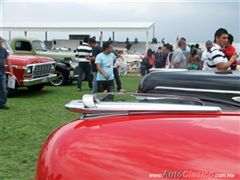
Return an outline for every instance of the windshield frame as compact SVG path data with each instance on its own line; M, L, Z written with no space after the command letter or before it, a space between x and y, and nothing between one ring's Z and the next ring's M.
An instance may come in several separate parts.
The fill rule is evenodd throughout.
M11 54L13 54L13 51L9 44L7 40L3 40L3 47L7 49L7 51Z

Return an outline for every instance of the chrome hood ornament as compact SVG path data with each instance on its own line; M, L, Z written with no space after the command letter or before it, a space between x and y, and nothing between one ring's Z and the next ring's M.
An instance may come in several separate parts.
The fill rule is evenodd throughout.
M119 100L121 101L114 102L114 98L119 99L113 94L105 94L103 98L99 98L95 95L87 94L88 95L83 95L82 100L74 100L65 105L65 108L73 112L81 113L86 114L97 114L130 113L150 113L173 112L220 112L222 108L214 106L205 106L198 101L194 98L186 99L189 102L186 104L184 104L180 101L180 103L174 103L171 101L182 100L186 97L170 96L160 96L158 95L150 97L142 94L131 94L129 99L126 96L126 100L129 100L130 98L134 98L136 102L128 102L124 100ZM191 100L194 103L189 103Z

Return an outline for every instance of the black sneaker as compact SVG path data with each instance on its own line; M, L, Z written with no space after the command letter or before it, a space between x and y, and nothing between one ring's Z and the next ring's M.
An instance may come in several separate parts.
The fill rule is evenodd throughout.
M0 109L7 110L10 108L6 105L2 105L4 106L0 106Z

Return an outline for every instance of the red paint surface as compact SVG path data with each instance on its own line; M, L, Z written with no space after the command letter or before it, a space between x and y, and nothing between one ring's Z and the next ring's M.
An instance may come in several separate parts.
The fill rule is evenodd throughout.
M202 178L196 177L191 179L229 179L225 178L216 178L215 175L222 176L226 173L234 174L236 178L229 178L230 179L240 179L240 112L230 112L228 113L202 114L169 114L147 115L135 115L112 117L96 118L85 120L76 120L62 126L53 132L47 140L41 150L37 166L36 180L116 180L121 179L125 180L130 179L138 180L151 179L162 179L150 177L153 174L161 174L167 171L176 173L179 172L185 173L183 179L189 179L190 173L195 173L199 172L207 174L211 173L215 176Z

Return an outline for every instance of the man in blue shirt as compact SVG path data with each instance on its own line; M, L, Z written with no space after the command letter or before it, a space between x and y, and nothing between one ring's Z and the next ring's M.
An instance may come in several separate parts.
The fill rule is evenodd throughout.
M8 58L8 54L7 50L3 47L3 40L0 36L0 109L8 109L10 108L6 105L7 101L7 93L6 80L6 76L4 68L5 67L4 62L5 60L10 70L10 75L13 76L13 70L11 66L10 62Z
M111 42L107 42L103 44L103 52L97 55L95 62L98 71L97 76L97 88L98 92L106 92L104 91L110 92L114 92L114 80L113 67L116 57L113 52L113 47Z

